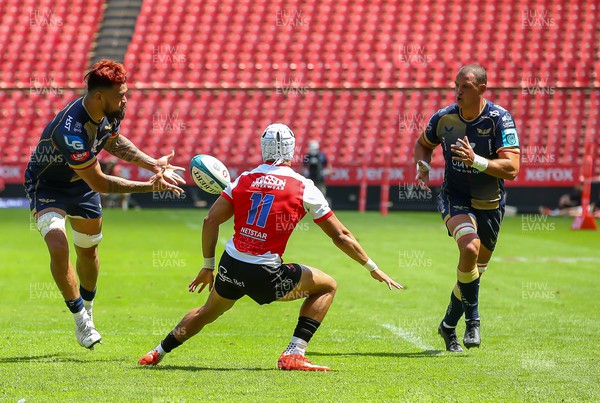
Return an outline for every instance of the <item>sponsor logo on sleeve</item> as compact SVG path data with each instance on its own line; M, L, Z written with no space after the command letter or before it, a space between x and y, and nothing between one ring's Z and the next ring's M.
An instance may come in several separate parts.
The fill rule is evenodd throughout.
M68 149L74 152L76 152L84 150L84 144L82 140L78 137L76 136L64 135L64 137L65 143Z
M517 146L519 145L517 133L516 129L512 128L508 128L501 131L502 135L503 145L505 147L513 146Z
M489 116L494 117L498 117L500 114L500 112L496 110L493 110L489 112Z
M73 130L75 132L83 133L82 132L83 126L81 122L75 122L75 124Z
M73 120L72 116L68 115L67 114L67 119L66 119L64 127L68 130L70 131L71 129L71 124Z
M90 152L88 151L82 151L84 152L80 152L71 154L71 159L73 159L75 161L80 162L85 160L90 156Z
M501 121L502 127L506 129L515 127L515 125L513 119L507 114L506 114L502 117Z

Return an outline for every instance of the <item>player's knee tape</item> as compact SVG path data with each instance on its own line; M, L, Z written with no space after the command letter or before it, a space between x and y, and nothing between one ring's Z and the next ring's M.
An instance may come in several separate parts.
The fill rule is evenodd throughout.
M487 263L483 264L479 264L478 262L477 267L479 274L481 274L487 270Z
M464 272L457 269L457 278L458 282L463 283L465 284L470 283L478 279L479 277L479 273L477 269L478 268L473 268L472 270L468 272Z
M454 230L453 235L454 239L458 242L461 237L471 234L473 234L477 236L477 232L473 224L471 223L460 223L462 224L458 224Z
M99 244L101 241L103 236L102 233L91 235L86 234L78 232L73 229L73 241L76 246L83 248L89 248Z
M66 222L65 217L56 212L48 212L38 217L36 224L38 230L44 239L50 230L58 229L63 230L61 231L66 232Z

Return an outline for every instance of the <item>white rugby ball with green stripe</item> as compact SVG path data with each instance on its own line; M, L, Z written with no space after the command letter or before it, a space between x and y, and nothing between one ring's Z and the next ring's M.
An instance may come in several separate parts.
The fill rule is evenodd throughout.
M211 194L220 194L223 189L230 183L230 176L228 170L224 164L216 158L210 155L200 154L192 158L190 165L190 173L194 181L199 188Z

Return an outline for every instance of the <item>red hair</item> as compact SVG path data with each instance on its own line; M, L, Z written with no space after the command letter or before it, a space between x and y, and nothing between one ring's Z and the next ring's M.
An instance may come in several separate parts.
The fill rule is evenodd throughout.
M127 79L126 74L126 70L122 64L114 61L113 60L103 59L93 65L90 70L85 76L84 79L86 82L89 90L100 88L110 88L116 85L120 85L125 83Z

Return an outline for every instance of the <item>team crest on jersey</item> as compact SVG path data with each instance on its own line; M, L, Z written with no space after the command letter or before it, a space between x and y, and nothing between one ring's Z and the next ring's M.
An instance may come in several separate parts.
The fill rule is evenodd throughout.
M480 135L489 135L489 134L491 130L491 128L485 129L483 129L477 128L477 133Z
M252 188L265 189L280 190L284 190L287 181L276 177L271 175L267 175L265 176L259 177L253 181L250 187Z
M94 141L92 148L93 151L97 153L99 145L103 142L105 138L110 137L111 137L113 133L105 133L100 139L96 138Z

